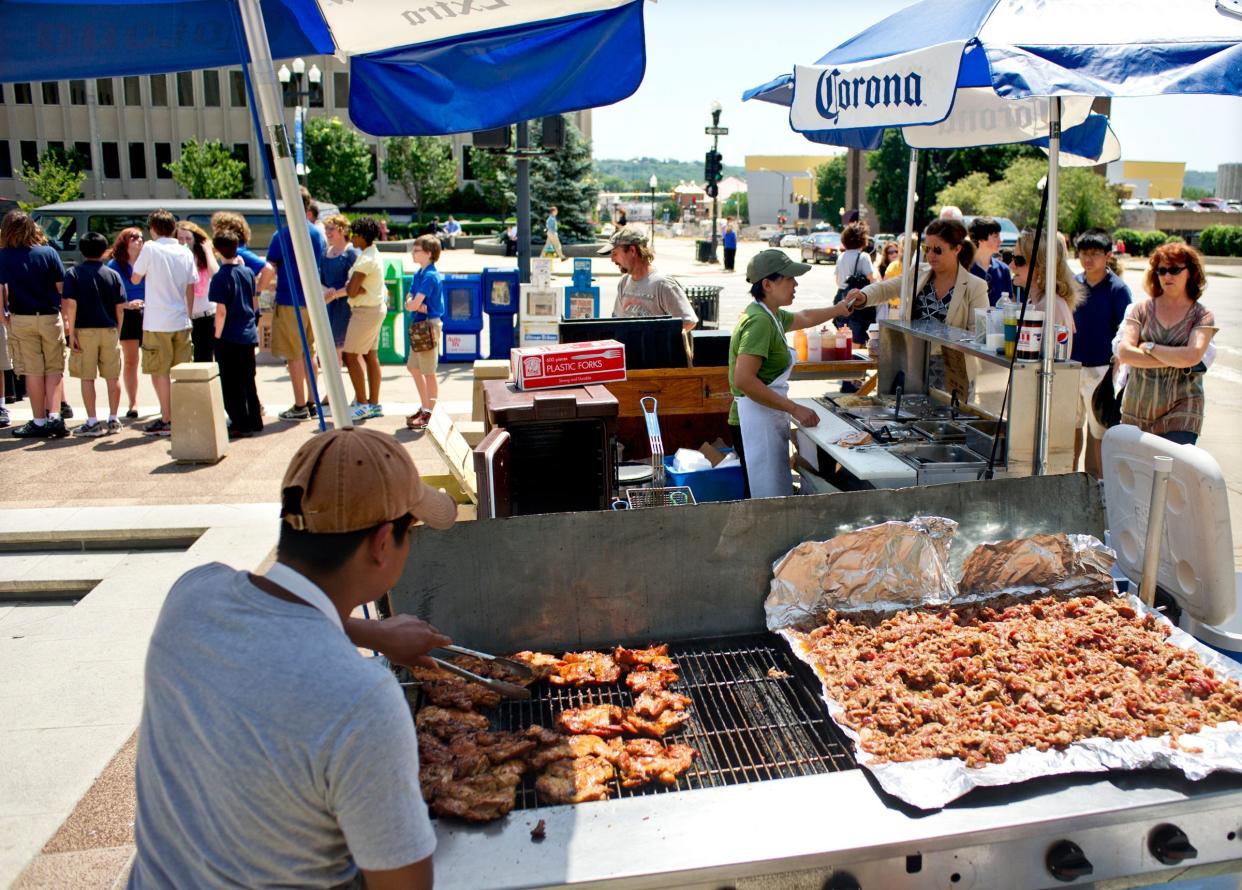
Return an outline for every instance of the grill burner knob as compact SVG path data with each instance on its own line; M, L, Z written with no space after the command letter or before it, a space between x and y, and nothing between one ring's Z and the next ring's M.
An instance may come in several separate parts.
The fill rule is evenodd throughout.
M1063 840L1053 845L1046 855L1046 866L1053 877L1062 882L1070 882L1093 873L1093 867L1080 847L1071 841Z
M836 872L824 885L823 890L861 890L861 883L848 872Z
M1174 824L1164 824L1156 827L1149 836L1148 843L1149 850L1158 861L1166 865L1176 865L1187 859L1193 859L1197 857L1197 849L1190 843L1186 834Z

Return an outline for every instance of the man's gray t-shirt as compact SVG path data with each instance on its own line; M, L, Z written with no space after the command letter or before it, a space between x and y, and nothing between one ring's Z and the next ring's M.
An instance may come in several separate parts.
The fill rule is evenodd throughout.
M361 886L360 869L389 870L422 860L434 852L435 838L419 788L416 736L409 708L392 673L361 655L341 630L316 608L275 598L254 586L245 574L218 563L188 571L171 589L154 630L146 663L145 699L137 753L137 853L128 887L274 888L279 887L331 888Z
M617 297L612 313L613 317L649 317L666 315L681 318L686 321L697 323L698 318L682 289L675 281L651 269L643 279L638 280L627 274L622 275L618 284Z

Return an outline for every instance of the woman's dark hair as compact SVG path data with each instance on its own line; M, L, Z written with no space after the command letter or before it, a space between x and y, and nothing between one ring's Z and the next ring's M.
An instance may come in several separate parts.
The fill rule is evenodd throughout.
M293 562L319 572L329 573L334 571L350 558L368 537L375 532L379 525L352 532L327 534L295 529L286 522L281 522L276 553L279 560ZM408 531L415 518L412 514L406 514L392 521L394 540L399 541Z
M107 254L107 257L126 267L132 266L132 259L129 252L132 239L142 237L142 231L137 227L132 226L121 229Z
M353 221L351 228L351 234L359 236L369 245L373 244L379 237L380 230L378 220L372 217L359 217Z
M961 247L958 256L959 264L965 269L969 270L973 263L975 251L973 243L968 239L966 228L961 221L950 219L938 219L931 222L926 228L924 234L928 236L935 236L944 241L952 247Z
M1152 253L1144 279L1145 290L1153 297L1160 297L1164 292L1156 271L1159 266L1181 265L1186 267L1188 272L1186 287L1187 296L1193 301L1197 301L1206 287L1206 277L1200 256L1197 251L1183 243L1167 243L1159 247Z
M841 237L842 246L847 249L862 249L866 245L869 232L869 228L866 222L853 222L846 226L843 231Z
M0 224L0 247L11 248L29 248L46 244L47 240L42 228L26 212L19 210L13 210L8 213Z
M750 289L750 293L755 300L760 301L764 298L763 281L770 281L775 282L784 277L781 273L774 273L757 282L752 283Z

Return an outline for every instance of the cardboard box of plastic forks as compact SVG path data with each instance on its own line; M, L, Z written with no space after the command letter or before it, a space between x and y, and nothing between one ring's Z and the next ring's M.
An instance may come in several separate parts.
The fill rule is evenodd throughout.
M616 339L565 344L551 344L516 348L511 351L512 378L520 390L536 390L612 382L626 380L625 346Z

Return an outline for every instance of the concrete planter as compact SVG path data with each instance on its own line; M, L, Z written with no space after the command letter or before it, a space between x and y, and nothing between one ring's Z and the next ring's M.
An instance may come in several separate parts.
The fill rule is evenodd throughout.
M588 243L563 244L563 252L568 257L587 257L596 256L599 249L605 242L586 242ZM505 246L502 241L495 239L476 239L472 247L477 254L501 256L505 255ZM532 258L540 256L546 242L532 242L531 249Z

